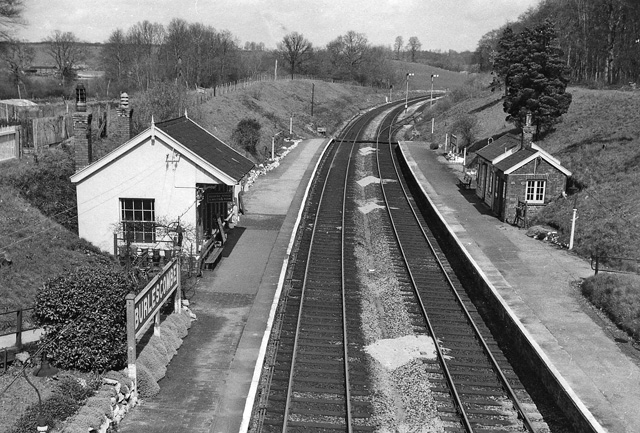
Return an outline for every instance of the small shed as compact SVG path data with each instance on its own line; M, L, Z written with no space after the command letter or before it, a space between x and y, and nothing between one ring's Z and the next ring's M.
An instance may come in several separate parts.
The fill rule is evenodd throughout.
M481 149L477 153L477 162L478 166L476 195L503 221L516 221L516 214L521 218L525 212L527 217L532 217L551 201L565 193L567 180L571 175L570 171L563 167L560 161L532 142L533 132L529 116L520 138L512 134L506 134Z
M116 253L121 245L132 245L141 249L169 250L178 236L188 238L192 252L196 254L217 229L220 220L237 219L240 205L239 196L244 178L254 166L252 162L186 116L152 124L148 128L100 159L79 170L70 179L76 185L79 235L102 250Z

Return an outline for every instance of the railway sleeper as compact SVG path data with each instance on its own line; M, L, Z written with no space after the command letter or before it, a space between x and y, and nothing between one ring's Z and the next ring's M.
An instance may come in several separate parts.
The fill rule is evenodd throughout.
M464 412L470 415L488 416L495 417L507 417L511 419L513 418L513 413L504 413L504 409L502 412L496 410L477 408L470 408L466 407ZM450 407L438 407L437 410L439 413L457 413L456 408Z
M292 414L305 415L318 415L323 416L342 417L346 417L346 411L344 407L340 408L328 409L322 409L316 406L324 403L316 402L314 403L309 403L314 405L316 407L312 408L292 407L290 410ZM360 418L369 419L372 415L372 410L352 410L350 415L354 418Z
M316 422L294 421L289 421L287 426L294 427L298 427L302 429L300 431L313 433L314 432L331 433L332 431L339 432L343 432L347 429L345 425L339 426L336 424ZM358 425L351 427L352 431L359 431L366 432L375 431L375 426Z

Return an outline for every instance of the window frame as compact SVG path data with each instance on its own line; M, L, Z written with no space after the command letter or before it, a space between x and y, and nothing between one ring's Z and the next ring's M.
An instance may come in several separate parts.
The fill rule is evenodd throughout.
M546 189L546 185L547 181L543 179L530 179L532 180L527 180L525 192L525 202L532 204L543 204L545 201Z
M119 198L120 212L120 224L124 238L127 240L127 233L132 233L131 242L136 243L156 243L156 237L155 202L155 199L143 198Z

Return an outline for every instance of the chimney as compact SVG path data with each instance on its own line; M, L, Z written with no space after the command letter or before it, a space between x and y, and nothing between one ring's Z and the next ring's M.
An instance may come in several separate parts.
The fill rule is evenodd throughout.
M522 139L521 146L523 149L527 149L531 148L531 146L533 139L534 128L532 125L532 116L530 112L527 112L526 117L525 124L522 129Z
M87 107L86 102L86 91L83 84L79 83L76 88L76 112L72 114L73 122L73 144L75 157L76 171L88 165L92 162L91 129L92 114L86 112Z
M128 141L132 136L132 118L133 110L129 106L129 98L128 94L123 92L120 96L120 103L116 111L115 117L111 119L112 123L111 131L110 135L116 140L121 143Z

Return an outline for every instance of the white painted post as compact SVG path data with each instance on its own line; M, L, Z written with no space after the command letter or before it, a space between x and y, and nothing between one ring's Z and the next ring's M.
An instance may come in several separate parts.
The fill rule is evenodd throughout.
M576 213L577 215L577 209L575 208L574 207L573 212L573 213L570 238L569 245L569 250L572 250L573 248L574 241L575 225L577 218Z
M134 320L135 314L135 293L129 293L126 297L127 325L127 352L128 376L133 382L137 394L136 356L136 345L135 324Z
M176 293L174 299L175 299L174 304L174 311L180 313L182 309L182 294L181 283L182 285L181 276L181 263L182 259L180 255L178 255L178 285L176 289Z

